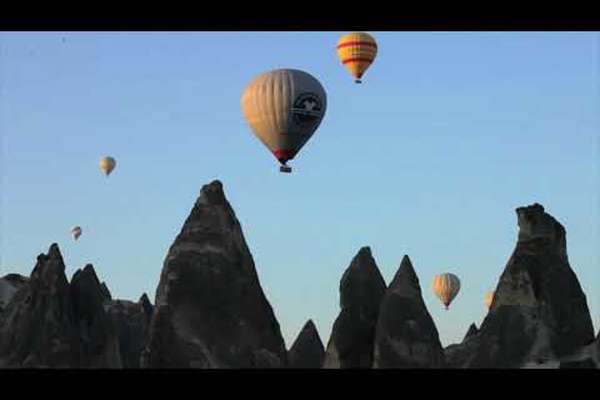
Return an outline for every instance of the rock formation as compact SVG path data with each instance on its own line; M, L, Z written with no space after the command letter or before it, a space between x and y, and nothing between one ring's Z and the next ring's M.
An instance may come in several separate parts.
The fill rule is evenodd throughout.
M288 366L291 368L314 369L321 368L325 354L324 347L316 328L312 320L309 320L304 326L290 349L288 353Z
M373 348L375 331L380 305L386 289L385 282L373 258L369 247L362 247L343 274L340 284L340 303L341 311L334 323L327 347L324 363L324 368L371 368L373 361Z
M28 282L28 278L22 276L18 274L8 274L1 278L0 279L0 313L5 308L16 293L20 289L25 286Z
M517 208L519 232L517 245L505 268L497 286L493 303L474 340L473 347L466 358L464 366L478 368L516 368L533 363L543 364L545 360L556 360L572 353L593 341L593 328L585 296L575 274L569 264L566 248L566 235L564 227L550 215L546 213L541 205L535 204L530 206Z
M473 336L477 335L479 331L474 323L472 323L469 328L463 340L463 342Z
M118 332L120 355L123 368L140 368L140 362L142 353L147 343L150 323L152 316L153 308L148 299L147 295L144 293L137 303L125 300L113 300L105 306L112 321Z
M381 306L376 330L374 352L374 368L440 368L444 366L444 355L437 329L424 303L418 278L408 257L405 255L393 280L386 291Z
M118 338L118 333L104 309L105 293L91 264L87 264L82 271L77 269L70 282L71 301L74 320L76 321L80 340L80 367L99 368L121 368L121 363Z
M221 182L214 181L203 187L196 203L166 257L157 290L154 315L151 323L149 344L143 355L143 367L158 368L247 368L284 367L286 363L286 351L279 325L259 283L253 259L243 236L241 226L224 194Z
M0 368L119 368L121 364L116 333L102 306L102 289L92 266L88 265L74 274L71 284L66 279L64 262L57 244L52 244L47 254L40 254L29 279L19 278L13 275L8 281L16 282L21 286L13 295L11 300L0 315Z
M464 368L469 357L471 357L476 348L478 331L474 322L469 328L462 342L457 344L452 344L443 349L444 351L446 368Z
M77 327L77 321L73 318L71 297L67 280L64 273L65 266L57 244L52 244L47 255L41 253L37 259L37 263L24 290L19 290L0 316L0 367L16 368L21 367L78 367L80 358L79 334Z

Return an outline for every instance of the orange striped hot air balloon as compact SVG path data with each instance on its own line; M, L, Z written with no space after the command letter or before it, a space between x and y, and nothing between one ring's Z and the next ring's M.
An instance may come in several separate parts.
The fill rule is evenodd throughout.
M450 304L459 292L461 284L459 279L456 275L449 273L442 273L444 274L435 275L432 282L432 289L434 293L442 302L447 310Z
M376 57L378 49L375 39L369 34L361 32L354 32L340 37L337 47L337 53L341 61L355 78L355 83L361 83L361 78L373 62Z

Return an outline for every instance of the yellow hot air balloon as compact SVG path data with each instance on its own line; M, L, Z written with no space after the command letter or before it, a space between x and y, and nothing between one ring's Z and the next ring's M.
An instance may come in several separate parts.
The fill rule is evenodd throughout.
M101 159L99 164L100 168L106 176L110 175L110 174L114 169L116 165L116 161L113 157L107 156Z
M374 61L377 55L378 49L377 43L373 37L367 33L361 32L354 32L342 36L338 42L337 47L338 57L342 63L356 79L355 83L361 83L361 79L366 71Z
M254 79L247 87L241 96L241 105L243 114L252 131L258 138L272 153L281 164L280 172L291 172L291 168L285 164L294 157L312 136L322 121L326 110L326 92L318 80L306 72L293 69L279 69L264 73Z
M494 297L495 293L494 291L491 291L487 292L484 298L484 300L485 304L488 309L491 307Z
M434 276L432 283L432 289L434 293L442 302L447 310L450 304L459 292L460 288L460 282L459 278L455 275L450 273L445 273Z
M74 240L78 240L82 233L82 231L81 227L77 226L76 226L71 229L71 233L74 239Z

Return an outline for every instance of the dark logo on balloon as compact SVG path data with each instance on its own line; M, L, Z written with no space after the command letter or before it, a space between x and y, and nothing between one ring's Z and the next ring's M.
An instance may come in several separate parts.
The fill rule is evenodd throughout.
M292 109L292 113L294 121L297 125L306 126L312 125L318 122L322 115L322 105L318 95L311 93L304 93L299 95L294 102Z

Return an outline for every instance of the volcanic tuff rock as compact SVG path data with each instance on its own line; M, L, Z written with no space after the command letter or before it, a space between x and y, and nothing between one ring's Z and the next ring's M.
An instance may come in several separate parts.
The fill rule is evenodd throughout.
M81 270L77 270L71 280L70 288L74 319L77 323L79 332L81 353L80 362L80 367L103 368L121 368L121 363L117 330L113 325L103 306L105 299L105 294L94 270L92 265L88 264Z
M72 367L79 366L80 350L77 323L73 318L71 297L67 280L64 273L65 266L57 244L52 244L47 255L41 253L37 259L37 263L24 290L19 290L0 316L0 367Z
M477 334L478 336L479 331L473 322L469 328L462 342L457 344L451 344L444 349L446 368L463 368L467 361L472 355L478 343Z
M1 278L0 279L0 313L4 307L5 308L16 293L20 289L25 286L28 282L28 278L22 276L18 274L8 274Z
M478 334L479 331L474 323L472 323L469 328L463 340L464 341L473 336Z
M530 206L516 209L520 231L516 247L508 262L496 288L494 301L476 337L476 344L465 362L466 367L512 368L535 362L542 364L544 360L559 359L590 343L593 339L592 324L585 296L575 274L571 268L567 257L565 228L554 218L545 212L543 207L537 203Z
M386 289L385 282L373 258L369 247L362 247L343 274L340 284L340 303L341 311L334 323L328 344L324 362L324 368L371 368L373 360L373 347L375 331L380 305Z
M288 366L291 368L309 368L316 369L321 367L323 362L325 352L324 347L316 328L312 320L309 320L304 326L290 349L288 353Z
M156 295L155 312L151 323L149 345L143 356L143 367L162 368L222 368L283 367L286 363L286 351L279 325L259 283L253 259L243 236L241 226L224 194L221 182L214 181L202 188L198 199L166 257Z
M112 296L110 292L110 291L104 281L101 285L101 289L103 296L103 301L106 302L112 300Z
M147 295L144 293L137 303L125 300L114 300L107 304L106 308L111 319L118 332L120 355L122 362L123 368L140 368L140 361L142 353L146 345L148 336L150 323L152 316L153 308L148 299Z
M405 255L395 276L388 288L382 301L376 330L374 352L374 368L440 368L444 366L444 355L437 329L424 303L418 278L414 270L410 259Z
M30 368L117 368L121 366L118 344L115 331L102 306L103 295L101 286L92 266L88 265L74 274L70 285L66 279L64 262L57 244L52 244L47 254L40 254L29 279L13 275L7 280L22 286L14 294L11 301L0 315L0 367L11 368L25 367Z

